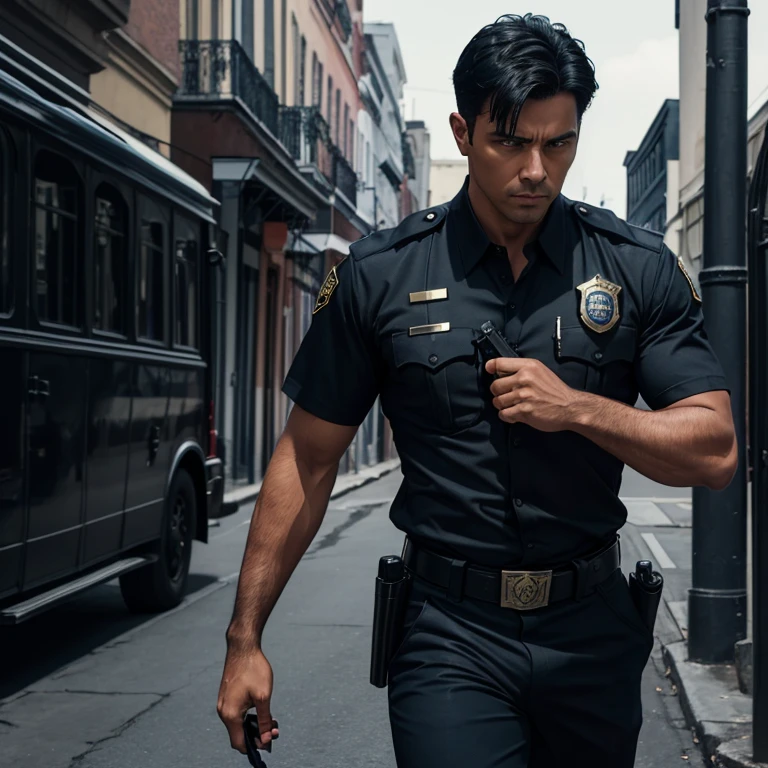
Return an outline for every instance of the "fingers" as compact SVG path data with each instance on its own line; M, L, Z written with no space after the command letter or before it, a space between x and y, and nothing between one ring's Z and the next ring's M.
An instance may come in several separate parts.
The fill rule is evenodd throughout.
M485 366L488 373L499 376L504 376L516 373L523 368L536 361L528 359L518 358L496 358L488 361Z
M531 388L525 387L519 387L493 398L493 404L496 409L500 411L512 408L521 403L527 402L534 396L534 392Z
M249 706L239 707L229 707L221 698L217 710L220 718L227 728L232 748L246 755L246 750L243 726L243 720Z
M266 748L268 744L280 734L277 728L277 723L272 717L270 709L270 699L269 695L265 695L257 699L256 704L257 715L259 730L259 738L261 742L260 748Z

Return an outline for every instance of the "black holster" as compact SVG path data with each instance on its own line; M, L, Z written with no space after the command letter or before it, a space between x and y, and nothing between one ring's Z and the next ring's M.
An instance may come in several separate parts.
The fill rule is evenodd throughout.
M392 657L397 648L402 632L405 613L408 602L410 579L401 557L392 555L380 558L378 575L376 579L372 640L370 678L371 684L381 689L387 685L388 671Z
M664 581L660 573L653 571L651 561L639 561L636 566L636 572L629 574L629 586L631 597L642 620L649 631L653 631L661 599Z

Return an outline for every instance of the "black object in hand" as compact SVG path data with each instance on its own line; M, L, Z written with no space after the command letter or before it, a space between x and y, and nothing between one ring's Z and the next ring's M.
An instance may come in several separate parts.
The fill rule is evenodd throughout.
M512 347L491 321L486 321L481 327L482 335L474 343L480 351L484 362L497 358L518 358L520 356Z
M259 749L256 745L260 742L260 731L257 716L253 714L247 714L244 719L243 723L244 733L247 755L250 763L253 768L267 768L259 753ZM264 747L264 751L271 752L272 744L272 740ZM272 720L272 728L278 728L277 720Z

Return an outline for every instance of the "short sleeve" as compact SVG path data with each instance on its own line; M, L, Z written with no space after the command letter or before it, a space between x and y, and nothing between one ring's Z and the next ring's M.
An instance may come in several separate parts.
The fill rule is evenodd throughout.
M645 326L641 329L636 372L640 394L652 409L658 409L703 392L728 389L723 370L707 338L704 326L701 304L689 277L675 255L664 245L656 272L649 304L644 309Z
M320 293L320 306L316 308L310 327L300 346L283 385L282 391L301 408L326 421L345 426L359 426L364 420L379 394L382 367L371 327L363 318L360 309L366 302L356 271L360 268L352 257L348 257L330 273Z

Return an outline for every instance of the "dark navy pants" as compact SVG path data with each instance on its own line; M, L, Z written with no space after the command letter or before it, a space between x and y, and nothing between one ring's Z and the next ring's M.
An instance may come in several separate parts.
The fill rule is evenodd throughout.
M390 665L389 690L390 719L398 768L416 768L632 768L642 719L639 681L653 645L652 633L644 627L632 602L625 576L618 570L594 591L578 601L568 599L531 612L520 612L467 598L455 603L443 591L417 579L412 584L404 638Z

